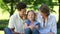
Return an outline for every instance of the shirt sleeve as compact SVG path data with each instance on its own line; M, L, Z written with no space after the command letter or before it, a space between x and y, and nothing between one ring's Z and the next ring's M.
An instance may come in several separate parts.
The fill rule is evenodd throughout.
M11 16L9 20L8 28L14 28L14 16Z
M55 33L53 34L57 34L57 29L56 18L53 18L52 26L51 27L51 31Z

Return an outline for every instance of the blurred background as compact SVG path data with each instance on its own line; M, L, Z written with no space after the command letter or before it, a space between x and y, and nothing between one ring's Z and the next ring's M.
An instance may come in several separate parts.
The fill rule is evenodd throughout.
M16 8L16 4L19 2L25 2L27 5L27 9L26 7L27 12L29 10L35 10L33 11L38 12L38 9L41 5L43 3L47 4L50 9L51 12L50 13L56 16L57 26L58 30L57 31L58 33L56 34L60 34L60 0L0 0L0 34L4 34L4 28L8 26L9 20L9 19L12 14L17 12Z

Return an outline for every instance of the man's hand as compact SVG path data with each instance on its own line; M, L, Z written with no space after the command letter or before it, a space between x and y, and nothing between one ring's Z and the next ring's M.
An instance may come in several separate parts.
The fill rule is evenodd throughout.
M19 34L21 33L13 32L13 34Z

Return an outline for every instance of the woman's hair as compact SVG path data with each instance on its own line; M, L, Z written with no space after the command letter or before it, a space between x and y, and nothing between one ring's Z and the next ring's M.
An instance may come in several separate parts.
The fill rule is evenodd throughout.
M29 12L33 12L34 14L34 21L36 17L36 13L32 10L29 10L27 13L27 17Z
M50 12L49 8L46 4L42 4L40 8L38 9L47 16L49 16Z

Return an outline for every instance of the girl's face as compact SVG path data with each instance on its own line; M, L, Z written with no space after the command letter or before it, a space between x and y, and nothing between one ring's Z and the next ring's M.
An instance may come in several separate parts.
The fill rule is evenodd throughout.
M34 20L35 15L34 14L33 12L29 12L27 18L30 20Z

